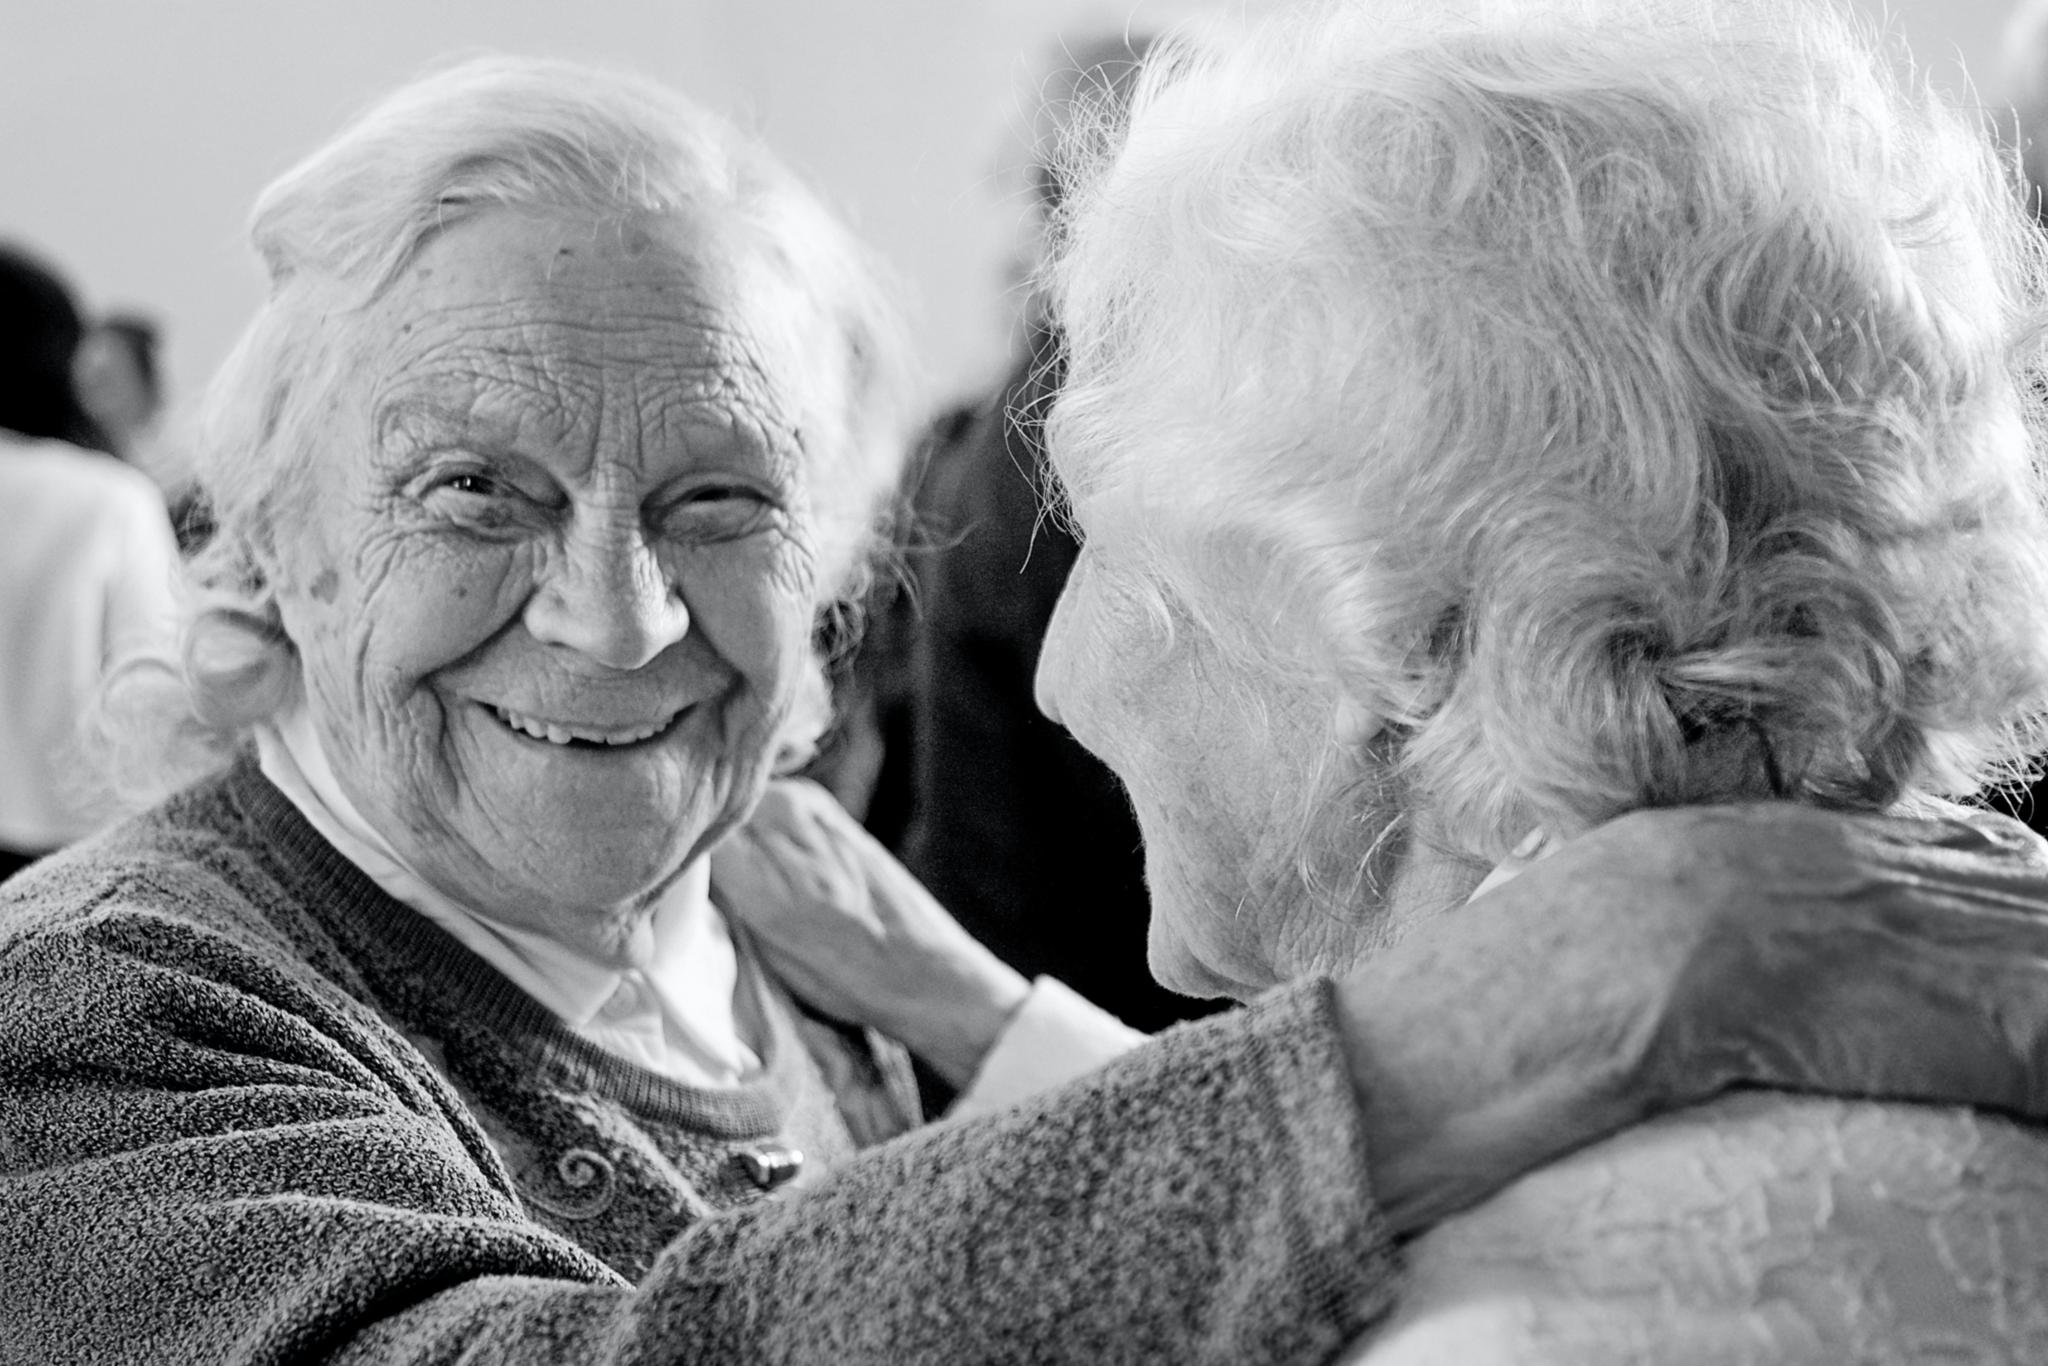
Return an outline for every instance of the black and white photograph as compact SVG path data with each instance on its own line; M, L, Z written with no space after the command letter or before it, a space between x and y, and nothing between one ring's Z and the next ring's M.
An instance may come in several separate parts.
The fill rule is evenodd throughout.
M1 1366L2048 1366L2048 0L0 0L0 1280Z

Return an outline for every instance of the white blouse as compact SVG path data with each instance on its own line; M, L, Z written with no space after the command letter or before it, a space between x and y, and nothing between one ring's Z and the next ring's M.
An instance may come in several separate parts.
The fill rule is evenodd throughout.
M1739 1366L1845 1366L1849 1363L2032 1366L2048 1362L2048 1138L2005 1119L1967 1110L1744 1093L1643 1124L1525 1176L1492 1199L1438 1225L1406 1248L1407 1275L1393 1316L1341 1360L1363 1366Z
M740 979L736 949L723 915L709 897L708 861L702 859L670 888L655 911L645 959L621 970L535 931L505 925L446 896L411 869L358 812L339 786L302 706L257 731L261 770L334 848L396 900L428 917L559 1018L573 1032L616 1056L688 1085L730 1088L760 1071L761 1061L745 1032L735 998ZM1051 978L1039 978L948 1117L990 1112L1093 1070L1145 1038Z

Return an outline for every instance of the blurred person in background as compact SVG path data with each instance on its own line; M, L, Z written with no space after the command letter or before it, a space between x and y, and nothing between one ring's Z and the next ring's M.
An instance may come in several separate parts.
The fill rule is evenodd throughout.
M155 321L138 313L116 312L103 317L86 331L73 372L81 403L105 438L106 449L149 473L168 493L171 520L181 554L189 555L203 545L213 528L211 513L190 470L190 455L162 440L167 402L161 368L161 329Z
M114 660L161 644L171 626L176 555L163 497L148 476L105 455L109 432L84 405L74 384L84 328L70 289L49 267L18 247L0 246L0 876L93 830L107 815L104 793L85 776L78 735L97 687Z
M1898 835L1890 825L1661 812L1578 843L1474 903L1458 961L1487 988L1448 1003L1377 991L1377 980L1305 982L1167 1033L1076 1081L915 1132L901 1049L927 1056L971 1096L1044 1001L877 858L855 868L872 899L834 918L776 847L837 819L770 775L798 760L824 721L818 621L860 590L914 403L906 347L865 252L779 162L727 125L656 85L561 64L489 59L442 72L389 96L265 192L252 230L269 295L209 393L200 466L219 529L190 565L183 638L174 659L118 676L108 734L135 782L189 784L0 886L0 1345L35 1362L1240 1362L1322 1359L1395 1289L1393 1244L1621 1122L1753 1082L2047 1109L2039 1036L2018 1031L2048 962L2048 917L1986 899L2011 889L1998 853ZM1842 876L1756 896L1736 851L1825 856ZM1534 973L1532 949L1566 919L1586 951ZM1892 933L1840 942L1829 929L1876 900ZM1694 860L1644 859L1638 842L1687 832Z
M93 323L80 341L73 367L74 384L81 408L93 419L106 441L108 451L133 464L146 466L147 448L158 432L164 404L159 369L159 328L155 322L136 314L112 313Z
M899 852L905 864L971 932L1024 973L1058 978L1135 1027L1148 1031L1216 1008L1160 988L1145 962L1146 893L1139 829L1117 777L1033 703L1032 682L1042 641L1079 547L1066 523L1043 515L1040 492L1047 480L1041 425L1061 377L1060 342L1038 289L1046 248L1064 198L1055 152L1072 130L1111 122L1133 86L1150 35L1120 31L1062 45L1038 85L1026 145L1013 161L1010 178L1027 182L1027 218L1008 270L1023 315L1014 364L998 388L935 423L917 498L919 548L910 553L916 591L909 611L895 613L877 647L907 655L908 723L884 761L884 792L900 781L911 794Z

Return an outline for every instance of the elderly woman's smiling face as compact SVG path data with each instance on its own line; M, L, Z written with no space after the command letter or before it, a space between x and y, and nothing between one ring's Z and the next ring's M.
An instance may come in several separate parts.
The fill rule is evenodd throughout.
M343 790L393 846L440 889L498 917L613 950L630 931L638 906L751 807L805 667L817 589L802 440L806 378L829 367L822 326L797 293L735 234L668 217L604 221L493 210L435 238L359 321L310 489L281 526L273 572L285 628L301 656L308 707Z

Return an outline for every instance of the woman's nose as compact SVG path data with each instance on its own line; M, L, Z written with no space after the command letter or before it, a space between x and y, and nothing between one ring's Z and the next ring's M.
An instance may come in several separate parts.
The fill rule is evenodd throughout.
M691 616L679 590L644 537L635 532L575 542L565 546L528 601L523 620L528 632L542 643L570 648L612 669L627 671L641 668L688 634Z

